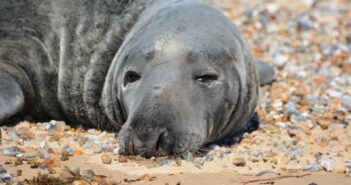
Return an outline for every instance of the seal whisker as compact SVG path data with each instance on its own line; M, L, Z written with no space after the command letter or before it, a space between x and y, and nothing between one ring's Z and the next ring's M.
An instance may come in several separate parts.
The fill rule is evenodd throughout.
M121 129L122 127L123 126L119 123L113 120L111 120L113 124L119 126Z

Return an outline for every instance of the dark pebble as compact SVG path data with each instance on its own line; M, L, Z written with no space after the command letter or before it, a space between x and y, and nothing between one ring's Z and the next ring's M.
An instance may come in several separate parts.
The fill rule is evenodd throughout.
M84 178L85 178L89 181L92 182L94 180L95 172L92 170L87 170L85 171L84 172L84 176L83 174Z
M0 165L0 174L5 173L7 173L7 170Z

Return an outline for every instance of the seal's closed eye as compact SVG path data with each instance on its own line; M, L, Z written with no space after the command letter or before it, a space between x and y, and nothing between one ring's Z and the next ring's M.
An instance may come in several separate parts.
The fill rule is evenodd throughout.
M208 85L214 81L216 81L218 79L218 75L214 74L201 74L203 75L199 75L195 76L195 80L199 83Z
M133 83L139 80L141 77L137 72L133 71L129 71L125 74L124 81L123 85L125 86L129 84L129 83Z

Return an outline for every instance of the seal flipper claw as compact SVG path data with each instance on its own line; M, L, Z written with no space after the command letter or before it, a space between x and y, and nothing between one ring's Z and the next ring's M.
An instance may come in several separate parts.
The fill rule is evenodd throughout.
M9 118L22 110L24 106L24 95L20 85L15 78L4 71L0 70L0 126ZM0 136L1 138L1 134L0 132Z
M275 77L275 73L274 69L270 65L263 61L259 59L256 60L259 74L259 81L261 86L264 85L268 84L274 81Z

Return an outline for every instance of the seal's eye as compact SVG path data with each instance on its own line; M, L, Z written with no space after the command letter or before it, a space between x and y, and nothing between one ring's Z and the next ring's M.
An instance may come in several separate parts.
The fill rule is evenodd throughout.
M125 86L129 84L129 83L133 83L139 80L141 77L137 72L133 71L129 71L125 74L124 81L123 85Z
M199 75L195 76L195 80L199 83L204 84L209 84L218 79L218 75L214 74L202 74L204 75Z

